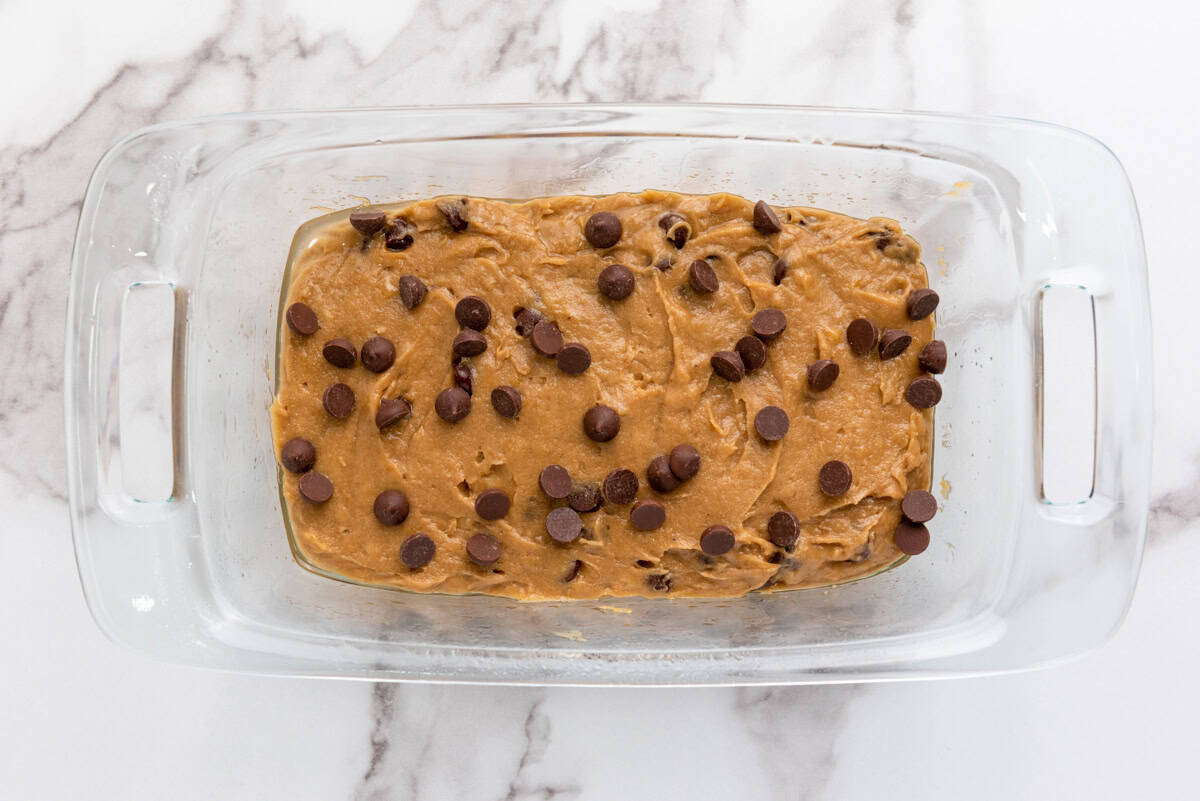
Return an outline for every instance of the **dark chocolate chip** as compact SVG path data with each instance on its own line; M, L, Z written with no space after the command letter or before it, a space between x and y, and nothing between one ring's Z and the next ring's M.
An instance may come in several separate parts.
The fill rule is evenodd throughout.
M413 233L415 229L408 221L401 218L395 218L385 231L385 247L391 251L402 251L410 247L414 241Z
M908 402L914 407L920 409L933 408L942 398L942 387L936 379L930 376L920 376L912 381L908 386L905 395Z
M290 305L286 310L285 317L287 324L292 331L301 335L310 335L316 332L319 327L318 319L312 308L301 302L297 302Z
M455 317L461 327L482 331L488 326L491 318L491 310L489 304L483 299L477 296L467 296L458 301L455 308Z
M746 369L741 356L737 352L729 351L719 351L710 358L710 363L715 374L730 382L739 382L744 378Z
M467 202L465 198L454 200L442 200L437 203L437 209L442 214L451 230L455 232L465 231L468 227L468 221L466 215L466 206Z
M787 511L777 511L769 518L767 526L767 535L769 540L778 547L788 551L792 550L798 541L800 533L800 524L795 515Z
M382 230L387 222L386 212L373 210L353 212L349 215L349 223L360 233L366 237L370 237Z
M441 419L451 423L455 423L463 419L469 414L471 406L471 396L463 389L459 387L453 387L442 390L435 398L435 411Z
M472 371L468 365L461 362L452 365L452 370L454 385L464 391L469 396L473 396L473 375Z
M555 357L563 347L563 337L557 324L550 321L542 320L534 326L530 335L530 341L535 351L545 356Z
M779 441L788 431L790 424L788 415L782 408L772 405L767 405L756 414L754 423L756 431L761 438L769 442Z
M669 272L674 264L674 258L668 255L664 255L655 262L655 268L664 273Z
M493 389L491 393L491 403L496 412L503 417L511 419L517 417L521 410L522 400L520 392L512 386L503 385Z
M592 246L598 248L610 248L618 242L622 234L622 226L618 217L610 212L599 212L590 216L585 226L585 237Z
M567 504L575 511L581 513L588 513L597 511L602 506L603 498L599 485L589 483L575 486L567 496Z
M486 533L480 532L471 536L466 543L466 552L471 561L481 566L490 566L499 560L503 549L498 539Z
M912 337L907 331L900 329L884 329L881 334L878 347L880 358L886 360L897 357L903 353L911 343Z
M771 341L783 333L787 325L786 315L779 309L763 309L752 316L751 325L754 334L765 341Z
M735 346L736 351L743 363L745 372L749 373L761 367L766 363L767 353L765 344L756 336L749 335L739 339Z
M919 490L913 490L906 493L901 504L902 514L910 521L916 523L926 523L936 515L938 507L935 497L927 491Z
M625 505L634 502L639 488L639 480L634 472L625 468L619 468L610 472L603 481L603 494L605 499L616 505Z
M893 535L894 543L901 552L908 555L917 555L926 550L930 542L930 535L926 525L919 523L912 523L902 520L898 524Z
M413 275L403 275L398 280L398 295L402 304L409 310L415 309L423 300L428 292L427 287L421 279Z
M632 293L635 283L635 277L629 268L619 264L609 264L599 274L597 280L598 289L604 297L614 300L621 300L626 298Z
M939 296L934 290L923 288L912 291L907 300L907 312L910 319L915 320L921 320L931 315L937 307L939 302Z
M557 500L565 499L570 493L572 486L572 480L566 468L557 464L552 464L543 468L539 475L538 483L542 491L547 497Z
M382 373L391 367L395 360L395 348L392 342L382 336L375 336L365 341L361 350L360 357L363 364L368 370L377 373Z
M410 402L403 398L381 400L375 419L376 425L381 430L411 415L412 408Z
M652 590L660 592L669 592L672 587L672 582L670 576L666 574L652 574L647 576L647 586Z
M705 529L700 538L700 546L703 553L712 556L720 556L730 551L735 546L735 538L733 532L727 527L720 525L714 525Z
M403 523L409 514L410 508L407 496L400 490L385 490L376 497L373 506L373 512L378 521L384 525L394 526Z
M315 463L316 457L316 449L309 440L302 438L294 438L287 441L281 449L280 461L284 468L293 473L304 473L311 469Z
M476 499L474 506L477 515L484 520L495 520L503 518L508 512L511 507L511 500L507 493L498 489L488 489L479 494Z
M436 544L428 535L419 532L411 535L405 539L401 546L400 553L401 560L405 566L412 570L420 569L428 564L433 558L436 551Z
M692 290L699 294L710 294L717 291L719 287L719 281L715 272L707 260L694 260L689 267L689 284Z
M766 561L771 564L781 564L784 559L784 552L780 550L776 550L771 555L766 558ZM764 585L764 588L769 586L773 583L773 580L768 580L767 584Z
M672 472L669 465L669 457L665 455L658 455L651 460L647 468L646 474L648 484L656 491L662 493L670 493L679 487L681 482Z
M681 249L691 236L691 226L682 215L672 212L663 215L658 222L659 227L663 230L667 238L677 249Z
M487 350L487 339L477 331L471 328L464 328L457 334L452 343L453 354L464 357L478 356Z
M643 500L635 503L630 512L630 520L634 527L640 530L647 531L656 529L663 525L666 519L666 511L662 504L653 500Z
M332 497L334 487L331 481L326 475L315 472L308 472L300 477L298 484L299 494L306 500L315 504L323 504Z
M852 482L852 473L850 468L846 463L839 460L832 460L827 462L820 468L818 480L820 489L825 495L835 497L843 495L850 489Z
M857 355L861 356L869 354L875 347L879 337L878 328L873 322L865 318L857 318L848 325L846 331L846 340L852 352Z
M645 559L635 559L635 565L640 568L645 569L652 568L655 564L655 562Z
M807 377L810 388L817 391L822 391L831 387L839 375L840 369L836 363L828 359L823 359L809 365L807 369Z
M355 406L355 395L351 387L343 383L335 383L326 388L322 396L322 404L327 413L338 419L345 419L352 413Z
M353 367L357 361L357 352L354 345L346 338L336 338L325 343L322 351L323 357L331 364L342 369Z
M774 285L780 285L786 276L788 269L788 264L786 260L782 258L777 258L773 265L772 276Z
M759 200L755 205L753 211L753 227L762 234L774 234L781 231L782 227L778 217L773 209L763 201Z
M565 583L569 583L575 580L580 573L583 567L583 562L580 560L574 560L569 567L562 580Z
M945 343L940 340L932 340L924 346L918 355L918 363L921 369L928 373L939 374L944 373L947 363L947 349Z
M565 544L574 541L582 535L583 529L582 521L577 512L567 507L559 507L550 511L545 520L545 528L549 536L557 542Z
M590 408L583 417L583 425L586 435L595 442L607 442L616 437L620 430L620 415L610 407L598 404Z
M670 452L668 461L671 473L681 482L689 480L697 474L701 465L701 457L699 451L691 445L686 443L675 446Z
M535 309L529 308L521 308L516 311L514 315L516 322L516 330L520 336L525 337L530 336L536 325L544 319L543 315Z
M570 375L578 375L587 370L591 363L590 353L586 347L579 343L568 343L563 345L556 357L556 363L559 370Z

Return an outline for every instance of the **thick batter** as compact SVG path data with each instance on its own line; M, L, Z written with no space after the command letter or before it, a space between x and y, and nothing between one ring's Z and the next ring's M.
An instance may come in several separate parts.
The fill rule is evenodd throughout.
M272 424L292 536L301 556L319 569L355 580L422 591L487 593L521 599L738 596L750 591L831 584L869 575L925 548L935 504L928 494L931 408L940 399L946 347L932 338L937 295L928 290L917 244L888 219L859 220L817 209L771 207L728 194L697 196L650 191L601 197L552 197L519 202L448 198L336 213L306 228L293 250L280 329L280 374Z

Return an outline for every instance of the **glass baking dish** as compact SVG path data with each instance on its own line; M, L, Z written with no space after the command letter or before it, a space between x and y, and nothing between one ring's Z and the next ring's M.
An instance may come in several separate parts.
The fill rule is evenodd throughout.
M103 157L87 190L72 261L66 356L66 413L72 526L82 584L93 616L108 637L172 662L259 673L411 680L544 684L681 685L832 682L965 675L1029 668L1081 653L1109 637L1127 610L1139 566L1147 514L1152 398L1146 270L1136 207L1121 165L1100 143L1070 129L1016 120L786 107L671 104L412 108L240 114L149 127L122 140ZM943 500L929 551L889 572L841 586L717 600L622 599L602 602L520 603L491 597L420 595L329 580L298 565L285 532L269 423L282 271L298 225L329 210L451 193L513 198L569 193L599 194L645 187L700 193L716 191L898 220L922 245L932 284L941 294L937 328L952 354L935 420L934 490ZM149 288L167 299L156 328L131 311Z

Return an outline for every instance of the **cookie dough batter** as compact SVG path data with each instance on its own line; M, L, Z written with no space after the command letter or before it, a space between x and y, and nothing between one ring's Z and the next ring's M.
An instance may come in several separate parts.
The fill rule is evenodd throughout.
M708 597L838 583L876 573L928 544L931 407L940 398L946 346L932 339L937 294L929 290L917 244L887 218L860 220L813 208L775 208L728 194L699 196L647 191L601 197L549 196L520 203L452 197L339 212L304 226L293 249L280 325L278 394L271 413L287 514L297 555L318 569L354 580L421 591L486 593L528 600L621 596Z

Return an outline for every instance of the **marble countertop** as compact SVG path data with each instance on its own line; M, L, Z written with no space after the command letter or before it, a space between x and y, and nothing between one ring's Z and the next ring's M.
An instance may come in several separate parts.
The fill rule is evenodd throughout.
M1137 11L1082 2L945 3L922 0L796 3L572 0L372 3L365 0L196 3L49 3L14 1L0 5L0 165L0 339L13 367L0 382L0 507L4 510L1 640L8 646L0 677L0 784L11 798L571 799L650 798L868 799L1184 797L1194 784L1193 716L1200 703L1200 586L1191 567L1200 560L1200 424L1192 303L1200 288L1195 262L1194 189L1198 181L1200 11L1174 3L1144 2ZM108 643L89 618L76 577L66 509L61 370L66 277L72 237L87 177L104 149L124 134L153 122L242 109L543 100L679 100L685 99L949 110L1039 118L1080 128L1107 143L1126 164L1142 210L1154 305L1157 436L1148 549L1132 611L1113 641L1079 661L1034 673L942 682L748 689L606 690L394 685L225 675L153 663Z

